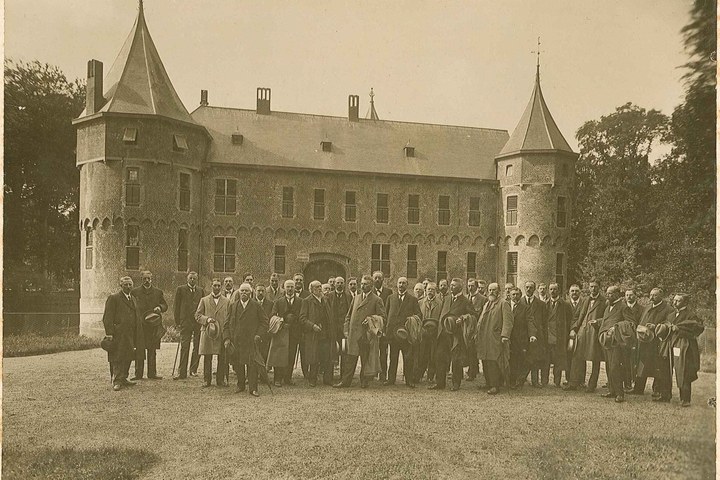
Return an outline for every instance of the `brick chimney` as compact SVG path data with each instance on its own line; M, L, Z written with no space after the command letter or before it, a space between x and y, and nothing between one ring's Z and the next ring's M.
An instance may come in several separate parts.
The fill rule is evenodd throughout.
M257 90L257 114L270 115L271 111L271 89L259 87Z
M88 67L86 91L86 113L90 115L95 113L102 108L105 102L103 95L103 63L95 59L88 61Z
M359 95L349 95L348 100L348 117L349 121L354 122L359 122Z
M201 93L200 106L208 106L208 91L206 90L201 90Z

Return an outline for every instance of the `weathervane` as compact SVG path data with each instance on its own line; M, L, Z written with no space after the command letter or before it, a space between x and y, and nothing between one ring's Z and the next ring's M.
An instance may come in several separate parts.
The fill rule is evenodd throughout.
M537 55L537 60L536 67L538 75L539 75L540 63L540 57L541 51L540 47L541 45L540 36L538 36L537 41L537 50L530 52Z

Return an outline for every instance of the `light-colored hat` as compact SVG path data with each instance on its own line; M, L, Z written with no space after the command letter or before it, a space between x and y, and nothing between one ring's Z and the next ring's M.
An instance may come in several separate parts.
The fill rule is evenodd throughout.
M575 338L570 338L568 341L567 349L568 353L574 353L576 349L577 345L577 342Z

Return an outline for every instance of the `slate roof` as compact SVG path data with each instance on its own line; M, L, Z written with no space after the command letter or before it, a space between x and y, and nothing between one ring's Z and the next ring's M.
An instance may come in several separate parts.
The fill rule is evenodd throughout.
M263 167L279 167L336 171L496 180L494 159L508 139L508 132L503 130L367 119L353 122L344 117L278 112L262 115L253 110L202 106L191 113L195 122L205 127L213 138L207 160L211 163L233 164ZM232 133L243 134L243 143L239 145L232 144ZM324 141L332 142L331 152L324 152L320 144ZM406 158L405 146L414 147L414 157Z
M131 113L136 114L155 114L186 122L194 122L174 89L148 30L144 15L143 4L140 0L137 19L121 50L103 82L104 88L103 96L106 102L99 112ZM80 117L88 115L84 110Z
M538 68L533 91L529 102L518 124L507 143L498 156L503 156L530 151L562 151L574 153L564 138L551 115L543 97L540 85L539 68Z

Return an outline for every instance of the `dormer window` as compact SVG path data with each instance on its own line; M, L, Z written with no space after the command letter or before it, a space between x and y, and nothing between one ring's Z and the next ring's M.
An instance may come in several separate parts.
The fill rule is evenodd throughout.
M187 141L185 135L181 134L173 134L173 150L177 152L184 152L188 150Z
M244 138L242 134L237 133L233 133L232 136L232 144L235 145L242 145L243 143Z
M506 177L509 177L513 175L513 165L511 164L506 166L505 173Z
M332 142L330 141L322 141L321 143L321 147L323 152L331 152L332 150Z
M414 147L410 146L405 146L404 149L405 157L407 158L411 158L415 157L415 151Z
M137 145L137 135L138 131L137 128L128 127L124 129L123 138L123 143L130 145Z

